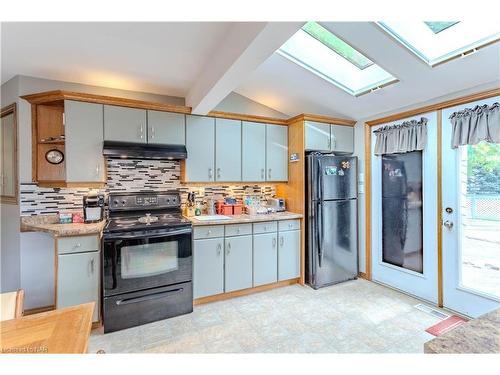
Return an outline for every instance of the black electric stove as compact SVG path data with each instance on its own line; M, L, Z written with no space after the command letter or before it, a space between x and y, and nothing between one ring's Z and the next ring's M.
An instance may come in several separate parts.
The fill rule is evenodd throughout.
M192 277L192 226L189 220L182 217L180 205L180 195L176 192L154 193L110 194L108 204L108 220L103 233L103 309L104 331L110 332L183 314L193 312Z

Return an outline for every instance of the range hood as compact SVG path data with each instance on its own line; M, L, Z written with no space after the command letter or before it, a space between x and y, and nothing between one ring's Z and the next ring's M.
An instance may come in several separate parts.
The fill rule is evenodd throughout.
M173 145L149 144L128 142L110 141L104 141L103 148L103 155L109 158L120 158L143 159L166 160L172 160L187 159L187 148L183 145Z

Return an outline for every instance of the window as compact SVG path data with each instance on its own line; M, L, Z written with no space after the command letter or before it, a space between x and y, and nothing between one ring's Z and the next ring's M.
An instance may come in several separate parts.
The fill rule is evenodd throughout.
M315 22L308 22L276 52L293 62L351 94L357 96L370 92L397 81L397 79L347 43L332 33L325 27Z
M457 57L464 56L475 52L480 48L498 41L500 37L500 32L498 23L489 22L485 21L480 23L469 22L465 21L437 22L405 21L392 21L390 22L378 22L379 26L406 47L431 66L450 60Z
M443 21L434 22L424 21L424 22L431 30L435 34L437 34L442 31L458 23L460 21L453 21L449 22Z

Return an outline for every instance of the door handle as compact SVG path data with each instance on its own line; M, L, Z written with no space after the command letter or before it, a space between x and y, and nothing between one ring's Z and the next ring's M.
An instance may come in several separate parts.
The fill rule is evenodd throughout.
M454 225L455 224L451 221L447 220L443 222L443 224L448 230L452 230L452 229Z
M90 263L91 267L91 273L94 274L94 259L91 259Z

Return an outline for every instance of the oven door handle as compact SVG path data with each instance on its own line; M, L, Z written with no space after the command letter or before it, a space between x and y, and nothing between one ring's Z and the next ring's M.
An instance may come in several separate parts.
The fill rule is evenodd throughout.
M113 240L117 239L121 240L128 239L137 239L146 238L150 239L155 238L169 237L184 234L188 234L192 233L192 228L190 227L188 228L163 232L164 233L146 234L148 233L136 235L131 234L129 235L117 233L110 235L105 235L104 240Z
M166 297L180 293L184 291L184 288L179 288L173 290L151 294L139 297L122 299L117 301L116 300L116 305L120 306L121 305L125 305L142 302L161 298Z

